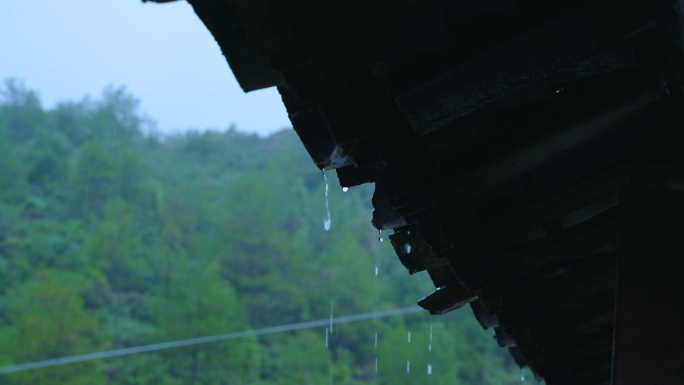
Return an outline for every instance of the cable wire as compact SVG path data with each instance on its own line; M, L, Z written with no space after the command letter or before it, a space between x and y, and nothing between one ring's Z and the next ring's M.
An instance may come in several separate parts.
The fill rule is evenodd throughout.
M5 374L47 367L71 364L85 361L115 357L127 355L207 343L261 335L319 327L329 325L331 319L325 319L244 331L161 343L112 350L45 360L0 367L0 374ZM350 323L372 319L389 317L420 312L424 311L421 307L414 306L395 309L344 316L333 319L333 324Z

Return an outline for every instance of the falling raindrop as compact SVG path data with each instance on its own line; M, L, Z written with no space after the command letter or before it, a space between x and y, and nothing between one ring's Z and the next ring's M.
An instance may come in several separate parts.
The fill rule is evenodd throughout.
M376 265L375 270L375 276L378 276L378 268Z
M430 335L429 339L431 343L432 341L432 335L433 329L433 325L431 325L430 330Z
M405 250L407 254L410 254L411 250L411 245L408 243L407 242L404 246Z
M525 374L521 375L521 381L525 381L525 376L523 375Z
M430 343L428 347L430 352L431 352L431 345Z
M408 338L407 336L408 340L408 343L412 342L411 341L411 334L412 333L408 332Z
M344 187L342 188L343 192L347 192L349 188L348 187Z
M377 373L378 365L378 359L376 356L375 363L375 373Z
M411 372L410 371L410 361L407 361L407 373Z
M377 348L378 336L377 331L375 334L375 348Z
M332 335L333 329L333 304L331 300L331 305L330 322L330 332Z
M327 349L328 345L328 328L326 328L325 333L325 346Z
M323 223L325 231L329 231L331 226L331 218L329 206L328 193L329 187L327 177L325 173L324 169L321 169L322 172L324 177L325 183L325 201L327 214L327 218L324 218Z
M433 365L429 364L427 366L427 374L430 375L432 374L432 366Z
M378 240L381 242L383 242L382 234L382 230L379 229L378 232Z

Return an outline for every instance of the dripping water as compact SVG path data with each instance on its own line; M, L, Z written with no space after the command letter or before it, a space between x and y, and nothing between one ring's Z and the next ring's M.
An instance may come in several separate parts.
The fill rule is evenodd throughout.
M375 276L378 276L378 268L376 265L375 270Z
M430 375L432 374L432 366L433 365L429 364L427 366L427 374Z
M408 338L407 336L408 342L409 344L411 341L411 334L412 333L408 332Z
M329 330L326 326L325 333L325 346L327 349L328 345L328 336L329 332L327 331Z
M410 361L407 360L407 373L410 373Z
M344 187L342 188L343 192L347 192L349 188L348 187Z
M321 169L322 172L324 177L325 183L325 201L327 214L327 218L324 218L323 223L324 229L329 232L331 225L331 218L329 206L328 192L329 188L327 177L324 169Z
M382 230L380 228L378 231L378 240L381 242L383 242L382 234Z
M410 254L411 250L411 245L408 243L407 242L404 246L405 250L407 254Z

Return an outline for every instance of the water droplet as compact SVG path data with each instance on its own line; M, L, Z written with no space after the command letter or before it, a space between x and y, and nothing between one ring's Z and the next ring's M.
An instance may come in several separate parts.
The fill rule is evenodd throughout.
M431 343L432 342L433 326L434 325L431 325L430 330L430 335L429 339Z
M376 356L375 363L375 373L377 373L378 365L378 359Z
M326 328L325 333L325 346L327 349L328 345L328 328Z
M377 331L375 334L375 346L377 349L378 336Z
M342 188L343 192L347 192L349 188L348 187L344 187Z
M407 373L411 372L410 371L410 361L407 361Z
M429 344L428 349L430 353L431 351L431 344Z
M408 340L408 343L412 342L411 341L411 334L412 333L408 332L408 338L407 336Z
M429 364L427 366L427 374L430 375L432 374L432 366L433 365Z
M375 276L378 276L378 268L376 265L375 270Z
M404 246L405 250L407 254L410 254L411 250L411 245L408 243L407 242Z
M410 235L412 233L409 231L407 231L407 235Z
M382 234L382 230L378 230L378 240L381 242L383 242Z
M525 376L523 375L521 375L521 381L525 381Z

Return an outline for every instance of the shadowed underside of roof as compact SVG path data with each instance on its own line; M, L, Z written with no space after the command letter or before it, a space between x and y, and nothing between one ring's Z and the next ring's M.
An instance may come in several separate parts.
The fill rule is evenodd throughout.
M622 1L452 0L280 1L270 0L189 0L220 46L240 85L246 92L277 85L296 131L319 169L336 169L343 187L375 182L373 225L379 229L395 229L390 238L400 260L411 273L427 270L437 289L420 300L419 304L435 315L469 304L483 328L493 328L499 345L507 347L518 365L528 365L549 384L608 384L611 379L616 300L616 258L620 240L618 216L626 187L635 186L652 191L684 191L684 144L680 121L684 56L681 11L677 1Z

